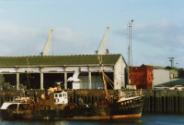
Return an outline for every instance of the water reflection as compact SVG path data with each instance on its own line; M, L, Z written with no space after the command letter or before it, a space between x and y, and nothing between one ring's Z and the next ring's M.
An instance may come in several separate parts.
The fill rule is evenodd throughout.
M134 120L132 121L62 121L48 122L44 123L44 125L141 125L142 123L142 121L140 120Z
M144 115L141 119L137 120L123 121L0 121L0 125L184 125L184 115Z
M132 120L134 121L130 120L132 121L1 121L0 125L141 125L142 123L142 121L140 120Z

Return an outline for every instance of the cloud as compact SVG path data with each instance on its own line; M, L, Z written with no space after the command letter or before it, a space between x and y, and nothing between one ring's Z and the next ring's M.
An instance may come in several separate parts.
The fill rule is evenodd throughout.
M176 24L168 23L159 23L157 24L153 24L138 26L136 29L135 39L136 39L143 42L148 43L146 44L151 44L155 46L160 45L168 46L172 45L176 45L176 43L180 42L178 41L182 34L184 33L182 29L184 26L180 26ZM146 42L145 42L145 38L148 41Z
M76 31L71 28L67 27L63 27L65 28L58 28L54 29L53 36L53 48L54 54L81 54L94 52L92 51L93 47L91 46L93 38L92 38L85 33L84 33L80 31Z
M20 25L12 23L7 21L8 22L2 22L1 20L0 25L0 50L1 54L0 55L10 55L21 54L28 53L32 50L34 50L36 41L35 40L39 33L34 29L29 27L26 28Z
M71 28L65 27L66 28L54 29L54 33L53 34L56 41L61 41L74 42L74 41L82 39L82 34L80 34L80 33L73 30Z
M44 45L47 40L48 35L48 31L44 29L42 29L35 27L25 27L19 24L8 22L4 22L0 21L0 50L1 56L8 55L8 56L17 55L37 55L41 52ZM90 45L90 38L87 36L83 34L85 33L78 32L69 27L61 28L57 27L59 28L54 28L53 36L52 39L51 54L70 54L85 53L86 50L89 54L91 50L89 49Z
M0 9L0 14L1 14L5 13L5 9L1 8Z

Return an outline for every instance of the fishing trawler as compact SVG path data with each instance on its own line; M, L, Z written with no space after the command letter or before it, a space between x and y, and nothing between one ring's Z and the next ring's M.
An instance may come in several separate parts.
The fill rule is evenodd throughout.
M4 119L27 119L34 120L32 119L39 120L92 120L104 120L121 119L125 119L140 118L142 114L143 100L143 96L139 95L130 97L125 97L115 98L117 97L105 98L101 100L97 101L96 100L93 104L91 103L86 103L80 96L76 102L70 102L68 99L68 93L65 91L55 91L55 92L51 94L46 96L44 95L43 97L36 101L29 99L22 98L22 100L16 100L12 102L4 102L1 107L1 118Z
M32 98L28 97L24 97L18 98L11 102L4 102L0 108L1 114L1 118L7 120L5 119L12 120L22 119L31 120L105 120L128 119L134 119L142 117L143 100L143 96L141 91L133 91L134 95L128 96L123 93L123 90L118 90L112 94L106 89L106 85L104 83L105 89L101 90L95 90L97 91L101 91L101 99L95 99L91 102L85 100L82 96L78 96L76 93L78 90L69 91L63 90L58 86L53 88L49 88L46 92L39 97L39 96ZM86 90L87 93L94 90Z

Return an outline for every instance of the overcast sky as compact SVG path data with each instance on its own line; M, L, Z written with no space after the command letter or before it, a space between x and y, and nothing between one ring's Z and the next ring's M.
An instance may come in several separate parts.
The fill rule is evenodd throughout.
M106 27L110 26L111 30L107 43L107 47L110 51L110 53L121 53L127 61L128 35L128 22L132 19L134 19L133 28L133 61L134 65L148 64L150 65L165 66L169 65L168 57L175 57L175 66L184 67L184 59L183 55L184 51L184 1L182 0L0 0L0 56L15 56L38 55L41 51L47 39L48 30L52 28L54 29L52 43L53 41L52 50L52 54L59 55L82 54L93 54L98 47L98 46Z

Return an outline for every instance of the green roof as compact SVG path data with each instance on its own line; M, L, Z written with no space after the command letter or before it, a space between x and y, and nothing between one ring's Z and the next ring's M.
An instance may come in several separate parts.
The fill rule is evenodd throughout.
M0 67L21 67L30 66L28 67L37 66L56 66L73 65L92 65L99 64L98 57L97 55L67 55L65 56L29 56L11 57L0 57ZM105 65L114 65L117 61L121 55L119 54L111 54L107 55L102 55L102 63Z

